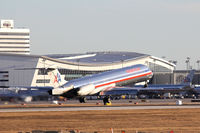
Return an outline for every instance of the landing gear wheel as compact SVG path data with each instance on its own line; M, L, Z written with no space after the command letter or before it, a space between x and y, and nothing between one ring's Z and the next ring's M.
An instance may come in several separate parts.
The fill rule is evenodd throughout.
M146 82L145 81L144 88L147 88L148 87L148 83Z
M80 97L79 100L80 103L86 103L86 98L84 97Z
M107 96L103 98L103 101L104 105L111 105L111 103L110 96Z

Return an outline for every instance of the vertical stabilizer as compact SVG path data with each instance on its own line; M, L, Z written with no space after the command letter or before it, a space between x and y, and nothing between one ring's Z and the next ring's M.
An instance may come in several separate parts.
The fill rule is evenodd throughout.
M48 76L50 77L50 81L53 86L53 87L57 88L57 87L61 86L67 82L64 78L64 76L62 76L58 70L59 69L47 69Z
M184 79L181 84L186 85L191 85L192 83L193 78L194 76L195 70L193 69L194 70L190 70L190 72Z

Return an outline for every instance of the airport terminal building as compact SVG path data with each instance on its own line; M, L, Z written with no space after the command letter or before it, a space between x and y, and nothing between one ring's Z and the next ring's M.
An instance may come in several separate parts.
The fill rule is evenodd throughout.
M0 87L21 86L53 86L53 81L49 77L46 72L44 68L57 68L61 74L67 81L89 75L101 72L120 68L137 64L142 64L146 65L154 72L154 76L151 82L157 84L162 83L166 83L171 82L176 83L171 75L172 75L175 68L174 64L160 58L155 57L150 55L132 52L90 52L82 54L69 54L47 55L43 56L33 55L10 54L4 53L0 54ZM171 81L166 81L165 79L166 77L171 79Z
M54 81L47 75L46 68L57 68L63 77L67 81L89 75L101 72L120 68L137 64L142 64L146 65L153 71L154 75L150 83L157 84L175 84L180 82L181 80L188 72L183 72L186 74L181 77L179 72L176 74L173 73L175 68L174 64L160 58L155 57L147 54L138 53L134 52L109 52L111 51L103 52L91 52L80 54L66 54L48 55L42 56L34 55L30 55L30 30L25 28L14 28L14 20L1 20L0 31L0 87L21 86L54 86ZM178 77L179 81L175 78Z
M30 30L25 28L14 28L14 21L12 20L1 20L0 23L0 53L6 53L23 54L30 54Z

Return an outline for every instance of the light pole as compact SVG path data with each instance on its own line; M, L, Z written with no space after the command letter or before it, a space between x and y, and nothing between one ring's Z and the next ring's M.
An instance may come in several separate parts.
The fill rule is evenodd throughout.
M169 62L174 64L175 65L174 69L176 69L177 61L175 60L169 60Z
M174 63L175 65L174 69L176 70L177 61L173 61L173 65Z
M196 60L198 61L196 62L198 65L198 71L200 67L200 65L199 67L200 61L200 60Z
M43 58L43 61L42 59L44 67L43 71L44 79L44 87L45 85L45 78L46 72L45 63L46 59Z
M190 67L190 57L187 57L185 62L186 64L186 69L188 70Z
M153 72L156 73L155 70L156 72L156 66L155 62L156 64L156 59L153 59L154 64L154 68ZM156 79L157 75L155 75L154 78L154 84L156 84L157 80Z
M177 60L176 62L174 59L173 64L177 65Z
M163 56L160 58L165 59L166 59L166 56Z
M78 67L78 72L79 70L79 65L80 59L77 59Z
M125 60L121 59L122 67L123 69L123 65L124 61Z

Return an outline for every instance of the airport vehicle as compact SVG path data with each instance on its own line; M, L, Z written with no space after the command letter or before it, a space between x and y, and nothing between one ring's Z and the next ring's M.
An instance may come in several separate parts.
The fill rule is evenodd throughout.
M57 83L56 87L22 87L25 88L32 89L36 89L44 91L44 90L48 91L49 94L55 96L62 96L67 98L71 98L78 97L80 102L85 102L85 96L90 95L96 95L100 92L107 89L116 87L117 86L125 85L130 83L134 83L138 82L145 81L151 78L153 74L151 70L146 66L141 64L131 66L122 68L104 72L96 74L89 76L87 76L80 78L68 81L68 82L61 78L60 74L57 69L52 68L48 68L47 70L49 75L54 78L54 83Z

